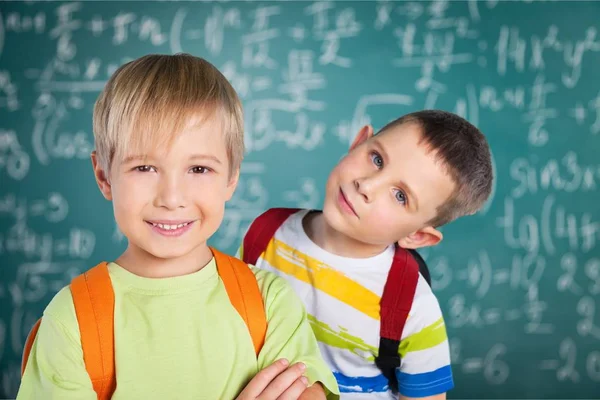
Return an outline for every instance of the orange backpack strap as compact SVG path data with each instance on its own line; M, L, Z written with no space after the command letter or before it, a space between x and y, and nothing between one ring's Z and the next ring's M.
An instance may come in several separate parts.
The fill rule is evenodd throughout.
M23 376L30 353L41 322L41 317L35 324L30 331L27 337L25 344L22 358L21 369L21 376Z
M246 324L250 333L257 357L264 343L267 329L266 313L262 297L255 275L247 264L240 260L220 252L211 247L211 250L215 258L218 272L223 282L231 302Z
M84 362L99 400L110 399L116 387L114 347L114 293L107 267L107 263L103 262L85 273L74 278L70 286L80 331Z

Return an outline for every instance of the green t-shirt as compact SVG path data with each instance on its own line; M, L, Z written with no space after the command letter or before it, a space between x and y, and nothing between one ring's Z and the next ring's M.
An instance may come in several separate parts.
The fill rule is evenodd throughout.
M268 272L253 268L264 300L268 324L266 340L257 360L249 332L243 320L231 304L213 260L198 272L184 276L161 279L144 278L133 274L112 262L108 267L115 294L115 362L117 386L112 399L234 399L256 373L276 360L285 357L292 363L300 361L307 365L305 373L310 383L320 381L330 392L339 393L335 378L321 357L318 347L301 302L284 280ZM47 307L27 364L17 399L97 399L84 365L79 329L69 287L62 289ZM327 398L338 398L330 394Z

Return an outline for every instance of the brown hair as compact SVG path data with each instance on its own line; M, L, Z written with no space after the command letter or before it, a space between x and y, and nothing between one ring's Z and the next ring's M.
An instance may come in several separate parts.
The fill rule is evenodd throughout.
M132 152L152 148L170 145L181 132L192 124L200 123L206 119L216 117L220 119L229 159L230 175L240 167L244 152L243 129L243 113L241 103L235 90L219 70L206 60L187 54L166 55L153 54L142 57L121 66L111 77L96 101L93 118L93 126L96 150L100 165L108 172L114 158L122 159Z
M381 133L402 124L415 123L421 127L422 141L435 153L437 158L441 160L455 184L456 188L449 198L438 208L436 216L427 224L436 227L446 224L462 216L473 214L481 208L491 194L493 179L491 156L488 144L483 134L473 125L463 118L455 114L440 110L424 110L405 115L387 124L377 133Z

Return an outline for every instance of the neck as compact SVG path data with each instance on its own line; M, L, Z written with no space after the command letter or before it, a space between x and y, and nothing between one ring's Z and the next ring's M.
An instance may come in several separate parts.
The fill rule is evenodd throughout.
M309 238L316 244L323 249L338 256L352 258L367 258L375 256L382 253L387 247L386 245L377 245L361 242L336 230L328 224L322 212L317 213L309 213L303 220L302 224L305 231Z
M213 257L212 253L205 243L189 253L181 257L171 258L159 258L144 250L134 245L129 244L128 248L115 262L130 272L141 277L152 278L167 278L186 275L199 271L210 262Z

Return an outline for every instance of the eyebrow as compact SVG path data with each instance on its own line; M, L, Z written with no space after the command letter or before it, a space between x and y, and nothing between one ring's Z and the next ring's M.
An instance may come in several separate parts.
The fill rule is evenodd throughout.
M414 206L414 210L418 212L418 202L417 198L412 190L409 185L404 182L405 181L400 180L399 183L401 187L406 193L409 198L409 207ZM373 143L374 145L381 154L384 160L390 160L384 148L378 140L374 138Z
M130 163L134 161L146 161L150 158L148 156L138 155L130 155L132 156L127 156L127 157L123 159L122 164L126 164Z
M216 157L212 155L202 154L193 154L189 159L190 161L205 160L212 160L218 164L222 164L220 160ZM122 163L125 164L135 161L142 161L146 162L148 160L152 158L144 155L132 155L125 158Z
M191 162L192 161L201 160L210 160L215 162L220 165L223 163L216 157L216 156L208 154L195 154L190 157Z

